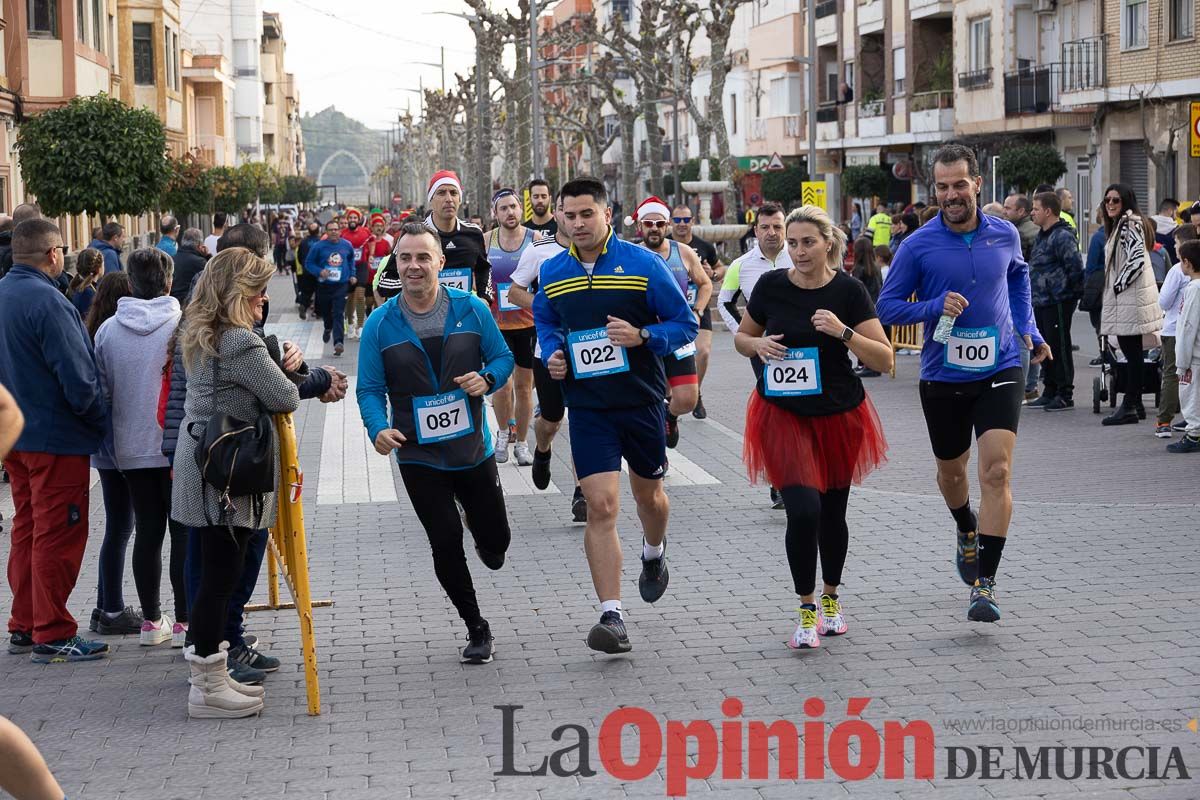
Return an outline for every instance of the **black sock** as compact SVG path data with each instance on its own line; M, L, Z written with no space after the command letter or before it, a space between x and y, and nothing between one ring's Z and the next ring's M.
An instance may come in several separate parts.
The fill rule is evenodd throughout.
M994 579L1000 562L1006 538L979 534L978 539L979 565L979 576Z
M950 508L950 512L956 523L959 533L968 533L977 531L977 519L970 506L970 500L961 507L956 509Z

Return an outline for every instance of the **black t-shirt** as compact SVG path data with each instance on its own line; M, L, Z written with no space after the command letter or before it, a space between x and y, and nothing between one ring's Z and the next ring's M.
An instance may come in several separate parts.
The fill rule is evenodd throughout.
M765 377L760 374L756 390L767 401L804 416L825 416L854 409L863 401L865 394L861 380L853 373L847 345L838 338L817 332L812 323L812 317L820 308L830 311L851 328L878 315L863 283L839 269L829 283L818 289L802 289L794 285L788 277L790 270L771 270L759 278L746 310L753 320L765 328L765 335L784 334L780 343L789 348L818 348L821 393L801 396L766 396ZM782 361L767 362L766 371L781 365Z
M481 227L463 220L456 220L456 229L449 234L435 227L431 214L424 222L437 230L440 238L445 259L444 269L467 267L472 269L472 283L475 294L491 304L491 268L487 256L487 248Z
M712 269L717 265L719 258L715 246L711 243L698 237L693 235L691 240L687 245L693 249L702 263Z
M525 227L538 233L538 237L542 235L555 235L558 230L557 220L552 216L547 222L541 223L531 219L524 223Z

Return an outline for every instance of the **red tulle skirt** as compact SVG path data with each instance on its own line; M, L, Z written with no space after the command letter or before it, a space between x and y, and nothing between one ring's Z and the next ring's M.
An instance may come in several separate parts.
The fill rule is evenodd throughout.
M868 395L856 409L828 416L802 416L770 403L753 390L747 404L743 457L751 482L756 483L764 477L772 487L803 485L822 492L861 483L870 472L886 463L887 443L879 417Z

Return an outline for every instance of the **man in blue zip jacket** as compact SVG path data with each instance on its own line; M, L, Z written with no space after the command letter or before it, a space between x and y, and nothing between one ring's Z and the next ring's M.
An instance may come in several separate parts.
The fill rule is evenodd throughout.
M341 238L341 227L334 219L325 225L326 238L313 245L309 251L304 266L306 271L318 279L316 305L324 325L323 342L328 343L332 334L335 355L341 355L344 350L344 308L350 288L357 283L353 245Z
M924 324L920 395L937 467L938 486L957 525L956 565L961 579L972 588L967 618L990 623L1000 619L993 586L1011 517L1010 474L1018 422L1024 397L1020 347L1033 351L1031 363L1042 363L1051 353L1034 324L1027 264L1023 261L1019 234L1010 222L978 213L976 201L982 182L975 154L967 147L951 143L940 148L933 158L935 190L941 213L906 239L897 251L876 307L883 325ZM978 519L970 508L968 470L972 428L978 441L981 499ZM944 344L933 339L940 317L952 317L954 326ZM915 291L917 302L908 302Z
M542 264L533 310L542 357L551 378L563 382L565 402L570 411L570 440L576 470L588 507L585 548L600 603L601 618L586 639L590 648L607 653L627 653L631 647L621 614L620 583L622 556L616 525L621 458L628 462L630 484L644 532L640 594L650 604L662 597L670 580L664 551L670 505L661 483L667 469L665 415L666 378L662 358L695 340L699 321L662 259L650 251L618 239L611 227L612 212L604 185L595 178L580 177L562 186L563 218L572 247Z
M454 499L460 500L480 559L491 570L501 569L510 541L510 530L494 454L494 445L486 423L483 397L508 382L515 362L486 302L471 293L440 285L438 275L445 261L438 232L417 221L402 226L393 255L403 289L369 317L363 329L359 354L357 396L362 420L378 453L386 456L395 453L405 488L430 541L437 578L468 627L468 643L462 654L463 663L482 664L493 660L493 638L488 621L482 618L464 553L462 524Z

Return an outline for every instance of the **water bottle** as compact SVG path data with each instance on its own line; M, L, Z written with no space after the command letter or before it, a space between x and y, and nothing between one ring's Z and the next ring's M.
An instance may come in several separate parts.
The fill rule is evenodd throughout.
M954 326L955 318L943 313L939 320L932 337L934 341L944 345L948 342L952 330Z

